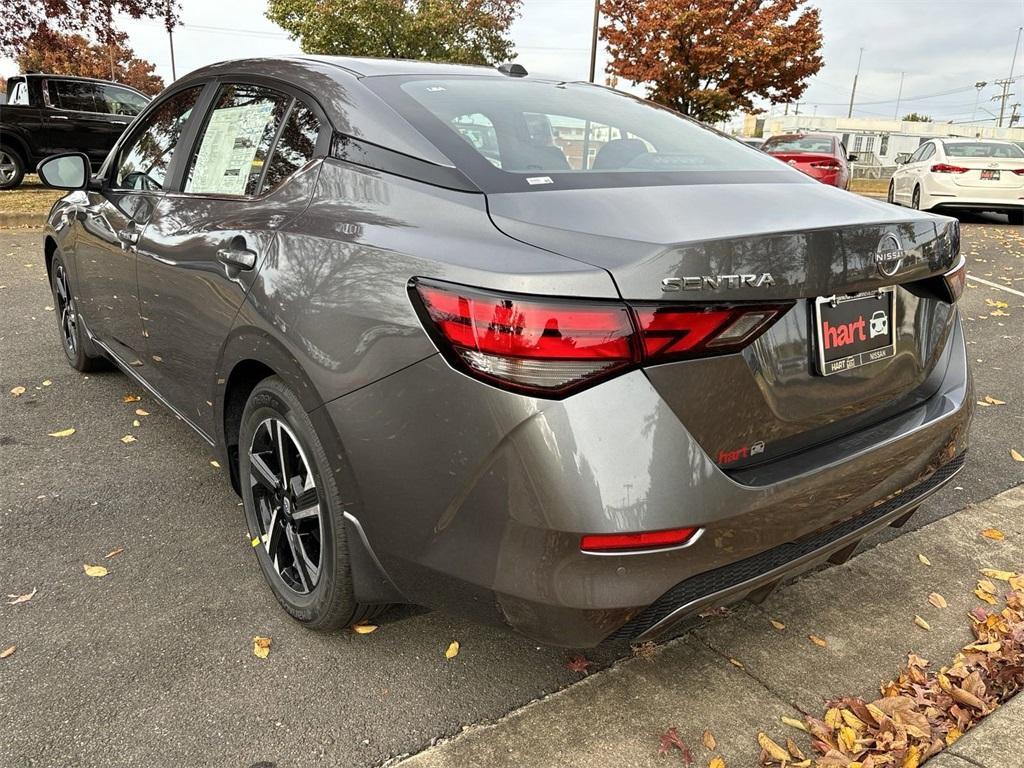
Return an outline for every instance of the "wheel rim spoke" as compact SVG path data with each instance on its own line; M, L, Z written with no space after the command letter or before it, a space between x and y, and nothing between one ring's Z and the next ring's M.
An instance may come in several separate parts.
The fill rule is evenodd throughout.
M251 457L251 465L253 472L253 477L264 487L268 490L274 491L280 488L280 482L273 472L267 465L260 455L254 454Z

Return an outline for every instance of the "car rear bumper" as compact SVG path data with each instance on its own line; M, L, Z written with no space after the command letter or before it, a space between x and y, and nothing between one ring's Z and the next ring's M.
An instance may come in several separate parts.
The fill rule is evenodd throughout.
M924 190L928 196L927 202L930 209L1019 210L1024 208L1024 186L1008 187L974 187L958 185L950 178L942 178L943 174L932 174L929 178Z
M962 332L958 323L938 364L946 371L937 392L918 406L898 416L758 470L722 471L699 447L640 370L632 372L557 403L503 393L453 371L437 356L326 405L360 485L351 493L350 513L359 520L382 574L406 600L510 626L532 638L553 645L588 648L610 638L646 639L706 607L732 601L848 549L866 534L905 515L950 478L962 462L973 401ZM703 535L685 548L639 554L591 555L578 549L581 534L654 530L682 526L699 526Z

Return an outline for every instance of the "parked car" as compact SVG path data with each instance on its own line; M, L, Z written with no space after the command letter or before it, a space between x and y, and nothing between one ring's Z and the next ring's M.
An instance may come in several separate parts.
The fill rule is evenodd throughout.
M762 149L765 143L765 139L756 137L737 137L741 142L756 149Z
M1024 150L1014 142L983 139L942 138L926 141L909 157L896 159L898 164L888 187L888 201L916 209L949 212L960 210L988 211L1006 214L1011 224L1024 225Z
M0 189L11 189L20 185L25 172L34 170L37 164L48 155L70 151L81 151L89 157L91 164L96 170L127 126L149 101L149 97L134 89L117 83L87 78L33 73L18 75L7 80L7 103L0 106Z
M509 626L542 642L582 648L611 638L648 639L701 610L772 588L784 575L846 557L868 533L902 521L961 468L973 398L957 304L964 277L957 222L841 193L684 117L630 96L587 84L508 76L491 69L404 61L305 57L222 63L190 73L150 103L92 179L83 154L56 155L39 166L43 181L70 191L50 212L41 254L52 283L60 342L71 366L83 372L110 360L192 427L215 451L243 501L246 538L273 593L287 612L310 628L331 629L366 620L388 603L418 603ZM559 144L570 129L597 152L567 155ZM493 127L492 141L467 140L466 125ZM187 529L196 510L182 509L180 524Z
M849 163L857 160L857 156L849 154L839 138L826 134L788 134L769 137L761 148L766 153L825 184L843 189L848 189L852 175Z

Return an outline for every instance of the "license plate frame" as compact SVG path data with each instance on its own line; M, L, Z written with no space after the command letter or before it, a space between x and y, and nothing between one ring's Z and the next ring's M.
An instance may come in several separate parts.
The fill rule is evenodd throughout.
M981 180L1000 181L1000 170L986 169L981 169L980 176Z
M895 287L890 286L852 295L838 295L816 298L814 306L814 335L818 373L823 376L835 375L894 357L897 327ZM826 340L830 341L829 347L836 346L847 348L838 354L826 348ZM833 323L826 329L825 323ZM882 323L880 313L886 320ZM879 331L885 325L884 333Z

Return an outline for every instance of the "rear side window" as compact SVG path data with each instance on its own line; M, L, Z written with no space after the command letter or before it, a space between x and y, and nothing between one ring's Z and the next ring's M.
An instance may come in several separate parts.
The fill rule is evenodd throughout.
M261 194L271 191L290 175L314 158L316 145L320 129L320 122L314 113L300 102L295 102L273 151L261 189Z
M188 170L184 191L188 193L239 196L254 196L259 189L273 142L292 98L281 93L258 86L229 84L221 87L214 105L200 136Z
M14 105L28 105L29 103L27 84L24 80L20 80L14 82L9 98L8 103Z
M126 143L119 154L114 182L115 187L123 189L152 190L162 190L174 150L177 145L182 130L190 115L202 90L202 86L195 86L181 91L161 103L143 121L140 128Z
M81 81L65 80L47 80L47 94L50 105L59 109L97 113L107 112L104 99L99 84Z

